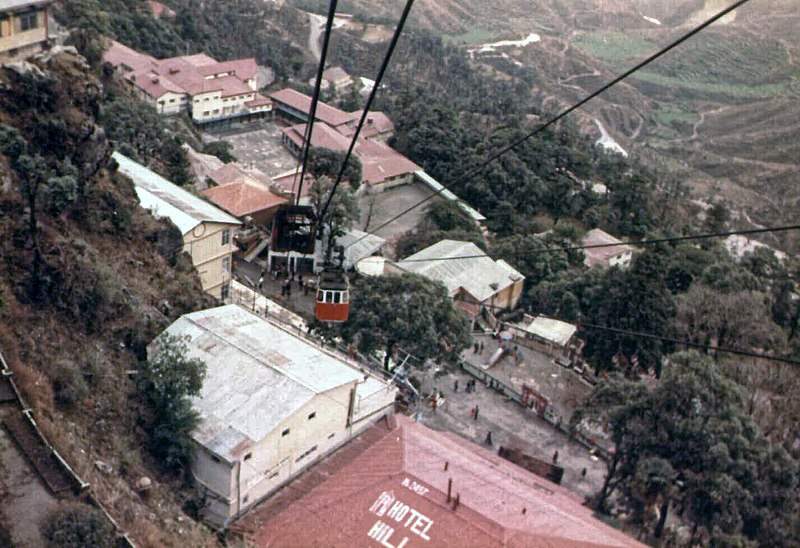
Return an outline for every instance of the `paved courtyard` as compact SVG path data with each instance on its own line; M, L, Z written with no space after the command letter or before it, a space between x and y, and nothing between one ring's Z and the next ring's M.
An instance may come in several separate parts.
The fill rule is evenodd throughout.
M418 405L420 421L431 428L453 432L462 437L479 444L485 444L488 431L492 433L492 447L495 451L501 446L518 449L530 455L551 463L555 452L559 451L556 464L565 468L562 482L564 487L583 496L589 496L600 490L607 469L604 462L591 455L586 448L568 438L530 410L523 407L482 384L478 383L474 392L468 394L463 390L471 376L462 371L449 372L433 380L433 371L428 371L423 377L422 393L436 389L442 392L446 400L443 406L434 411L429 405ZM471 410L478 405L478 419L472 419ZM455 380L459 383L458 391L454 391ZM581 473L583 468L588 469L585 478Z
M295 169L297 161L281 143L281 127L271 122L264 122L260 124L225 132L218 132L204 135L209 140L225 140L231 143L239 165L246 169L257 168L270 177Z
M568 421L578 404L593 389L576 372L555 363L553 358L539 351L525 347L519 346L521 353L521 360L517 361L513 354L508 354L486 371L499 380L513 387L516 391L521 392L524 384L548 398L563 421ZM494 352L500 345L501 341L494 339L489 335L473 335L475 341L484 343L484 351L480 354L475 354L471 348L466 350L461 357L473 365L482 366L487 363ZM512 349L516 346L512 340L506 345Z
M370 231L424 199L434 194L430 187L420 182L415 182L410 184L395 187L382 192L363 193L359 198L359 205L361 210L360 229ZM422 216L426 206L442 199L437 196L424 204L377 231L376 235L388 239L391 246L391 240L395 240L403 234L416 226Z

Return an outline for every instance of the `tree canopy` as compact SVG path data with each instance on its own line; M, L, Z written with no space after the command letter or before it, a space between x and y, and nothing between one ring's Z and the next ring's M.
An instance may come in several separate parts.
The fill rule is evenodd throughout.
M573 426L585 420L607 422L615 448L608 466L608 475L596 502L601 509L606 508L608 498L615 494L619 503L634 510L657 503L661 504L663 518L670 504L693 524L692 541L719 545L748 540L767 546L786 545L798 531L798 508L795 493L798 483L798 466L781 447L774 446L761 435L751 418L745 414L743 395L739 386L718 372L710 358L694 352L684 352L669 356L670 366L659 383L649 390L639 383L612 378L598 385L573 415Z
M147 426L150 433L151 451L163 460L168 468L173 468L187 464L192 447L190 435L197 422L197 414L192 408L189 397L200 394L207 366L201 360L187 357L187 345L182 339L164 332L155 340L156 349L142 365L137 378L137 385L152 414L152 419Z
M415 274L362 278L355 283L351 291L350 318L342 327L342 334L346 339L356 341L360 350L367 353L383 349L386 353L385 364L387 368L396 345L417 357L454 357L470 344L471 339L469 323L465 316L455 307L444 285Z

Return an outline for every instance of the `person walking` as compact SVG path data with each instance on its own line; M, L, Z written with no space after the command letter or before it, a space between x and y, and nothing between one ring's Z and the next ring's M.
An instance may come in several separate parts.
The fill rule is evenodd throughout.
M458 392L459 385L459 381L456 379L454 383L454 392Z
M558 450L555 450L552 458L552 462L554 465L557 464L559 454Z
M478 419L479 411L479 407L476 403L474 417L474 420L476 420Z
M484 350L484 342L482 341L480 341L479 346L479 354L482 354Z
M492 438L492 434L491 430L489 431L488 432L485 440L485 444L491 446L493 445Z

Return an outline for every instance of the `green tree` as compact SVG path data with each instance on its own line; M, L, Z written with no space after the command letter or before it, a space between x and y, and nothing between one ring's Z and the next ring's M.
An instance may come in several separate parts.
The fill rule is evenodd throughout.
M345 156L345 152L340 152L329 149L314 147L309 153L307 170L315 178L325 176L334 181L338 175L340 169ZM356 155L352 155L349 159L343 175L343 181L349 182L353 190L357 190L361 183L362 177L362 165L360 160Z
M521 272L526 278L526 284L530 287L545 281L555 281L560 274L569 267L566 251L557 251L541 252L551 246L538 237L525 234L516 234L508 237L497 239L491 247L491 255L496 258L504 260Z
M310 195L318 220L328 238L326 249L326 260L330 260L336 240L345 234L360 216L360 211L357 198L349 184L340 184L333 196L329 206L323 218L322 210L330 195L333 188L333 181L326 176L316 177L312 185Z
M583 302L587 303L585 314L587 323L619 329L657 334L666 333L674 314L675 306L670 291L659 275L663 267L663 262L656 253L646 252L635 258L630 269L626 271L615 268L609 269L601 282ZM657 376L661 371L661 358L667 351L662 341L587 327L582 330L585 342L584 356L595 365L596 373L615 368L614 358L619 352L629 359L637 355L640 366L648 370L655 370Z
M113 546L116 537L116 533L113 525L99 510L83 503L75 502L63 502L48 514L41 525L41 532L48 545L53 548L101 548Z
M608 500L616 491L618 503L634 510L644 502L661 500L664 516L671 501L693 525L693 543L723 545L732 539L749 539L761 545L785 545L797 531L798 508L795 493L798 483L798 466L783 449L769 444L743 409L744 400L740 387L720 373L710 359L695 352L684 352L669 356L670 365L661 380L650 391L639 383L612 378L598 385L576 411L571 422L575 426L589 422L608 423L615 449L609 462L606 480L595 501L601 510L606 509Z
M343 326L342 334L348 340L355 340L360 350L366 353L383 350L387 353L384 364L387 368L396 345L422 359L440 357L455 357L471 343L469 323L466 318L454 305L444 285L418 275L408 274L359 279L354 285L351 294L350 318Z
M221 140L210 142L204 145L203 152L206 154L214 155L224 163L229 163L234 162L238 159L233 155L233 145L228 141Z
M157 338L154 343L155 348L150 354L147 361L143 363L137 378L137 385L152 414L152 419L148 425L151 451L162 460L168 468L175 468L186 464L191 453L191 433L197 423L197 414L191 407L190 397L200 394L207 365L198 359L188 357L186 343L178 337L165 333Z

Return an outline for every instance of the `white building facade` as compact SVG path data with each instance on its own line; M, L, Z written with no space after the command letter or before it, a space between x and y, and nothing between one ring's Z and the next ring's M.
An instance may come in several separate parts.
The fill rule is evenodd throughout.
M396 389L384 381L360 371L358 367L238 305L225 306L185 315L171 325L165 332L185 338L189 357L201 359L207 364L207 371L201 394L193 399L193 406L200 416L200 423L193 435L196 445L191 468L198 489L204 496L203 516L212 525L223 528L233 519L384 416L393 413Z

